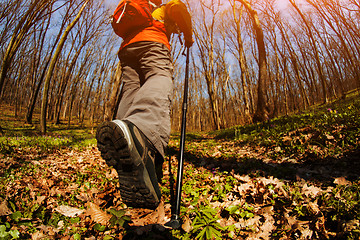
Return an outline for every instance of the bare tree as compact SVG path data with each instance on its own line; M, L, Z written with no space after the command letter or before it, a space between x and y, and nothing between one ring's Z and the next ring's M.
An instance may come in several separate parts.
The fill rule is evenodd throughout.
M199 49L199 54L203 71L204 76L206 81L209 98L215 129L221 129L223 125L220 117L219 100L218 96L216 80L217 78L215 68L215 30L217 19L217 15L220 10L220 1L212 0L210 4L206 4L204 1L200 1L201 6L202 18L200 20L198 28L195 28L194 31L196 43ZM209 15L208 19L205 18Z
M305 16L296 4L294 0L288 0L300 16L302 20L305 25L305 28L307 32L307 36L309 37L313 53L315 58L316 64L317 69L321 84L322 88L323 98L324 103L328 103L328 95L327 88L326 79L324 75L322 66L319 55L319 51L313 34L313 29L314 29L312 24Z
M246 55L244 50L244 46L241 34L242 30L241 25L241 20L243 13L243 6L238 10L235 3L235 0L231 0L232 12L233 16L233 20L235 24L235 31L234 33L236 40L234 43L236 51L232 51L234 56L236 57L240 68L240 75L242 90L242 97L244 105L244 116L247 122L251 122L252 120L250 115L251 113L249 92L249 88L245 79L249 79L248 64L247 65Z
M114 119L117 111L117 108L120 96L120 92L121 88L120 89L121 83L121 64L122 63L118 62L114 76L111 79L111 81L109 85L109 89L110 95L108 100L105 104L105 109L104 120L106 121L110 121Z
M56 63L61 52L67 37L69 33L74 26L80 18L82 13L84 10L87 4L90 0L84 0L83 4L78 13L72 22L68 25L63 34L57 46L57 48L53 56L48 69L45 79L45 83L43 91L43 96L41 109L41 113L40 122L41 131L44 135L46 132L46 116L48 100L49 85Z
M340 42L342 50L345 54L346 57L344 59L351 68L355 75L356 79L360 79L360 73L358 69L360 62L356 54L352 54L351 48L351 44L347 41L345 32L344 32L346 28L339 25L338 18L342 19L343 17L340 10L334 11L334 7L336 9L340 8L339 3L333 1L331 8L328 1L320 1L306 0L317 12L321 18L325 21L327 25L332 31L332 33L336 35L337 39L337 46ZM343 84L339 83L338 85L341 90L341 94L344 99L345 96L345 89L343 89ZM336 64L334 61L332 65ZM327 54L330 56L333 54ZM322 40L322 38L319 39ZM350 20L345 20L348 21Z
M21 6L23 5L23 1L19 0L19 1L8 0L4 0L2 4L0 6L0 23L2 27L2 31L0 35L0 42L2 43L6 43L8 38L11 33L11 29L15 24L17 19L16 16L18 15L18 11L21 11ZM17 11L14 11L15 8Z
M264 36L263 32L257 12L254 10L249 2L245 0L237 0L245 7L251 18L257 45L258 55L258 62L259 68L257 88L257 104L255 112L253 116L253 122L263 121L268 119L268 115L266 95L266 91L267 73L266 52L264 40Z
M23 15L16 26L14 30L10 41L7 47L7 49L3 57L2 64L0 72L0 96L2 92L5 79L12 60L15 55L17 51L31 27L48 14L46 10L53 5L56 0L42 0L40 1L32 1L27 11Z
M44 53L43 49L44 47L46 35L50 27L50 19L52 15L50 13L49 18L46 23L41 25L40 33L38 41L39 43L34 38L35 43L34 44L35 52L38 54L34 54L34 62L35 60L33 73L34 83L32 89L33 89L27 109L25 121L30 124L32 123L33 114L35 107L36 102L42 86L43 85L43 81L45 77L46 71L51 59L50 57L55 49L57 43L60 39L62 30L64 29L66 21L69 11L67 11L60 27L60 31L55 40L54 43L48 52L49 53ZM44 58L42 62L41 58Z
M82 61L81 62L80 67L76 70L77 74L74 76L74 80L71 87L69 94L68 100L66 101L68 108L67 106L68 112L68 127L70 127L71 123L71 118L72 116L74 103L76 99L76 97L79 93L78 91L80 83L90 71L90 70L89 66L92 60L92 56L94 56L94 47L92 44L91 46L87 48L85 55Z

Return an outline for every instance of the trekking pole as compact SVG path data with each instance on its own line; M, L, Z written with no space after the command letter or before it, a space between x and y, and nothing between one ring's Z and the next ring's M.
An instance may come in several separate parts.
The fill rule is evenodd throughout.
M184 90L182 116L181 134L180 141L180 155L178 165L177 179L176 188L176 199L175 211L172 215L171 220L167 223L165 225L170 227L174 229L177 229L181 227L180 211L182 184L183 173L184 157L185 139L186 131L186 123L187 101L188 95L189 61L189 48L188 46L186 53L186 64L185 75Z

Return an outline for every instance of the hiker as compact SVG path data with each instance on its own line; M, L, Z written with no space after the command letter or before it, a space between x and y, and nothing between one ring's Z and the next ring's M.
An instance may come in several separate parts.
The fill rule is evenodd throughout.
M122 36L123 40L118 53L122 69L122 87L116 120L104 122L98 126L96 136L98 147L107 164L114 167L117 171L119 178L121 197L128 206L155 209L160 202L161 196L159 185L162 175L162 166L164 159L164 151L167 146L170 135L170 114L171 100L173 93L173 67L171 59L170 45L169 40L172 34L180 30L184 34L185 47L189 48L193 45L191 18L184 3L179 0L173 0L162 6L160 0L151 0L150 5L153 9L152 16L155 19L150 26L139 28L128 34Z

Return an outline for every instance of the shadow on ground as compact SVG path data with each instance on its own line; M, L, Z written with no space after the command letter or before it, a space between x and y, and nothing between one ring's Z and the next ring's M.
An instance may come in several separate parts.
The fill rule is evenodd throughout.
M136 227L129 227L127 230L127 234L123 236L122 240L174 240L179 239L174 237L173 237L171 233L171 229L165 228L164 226L157 224L153 224L151 225L142 226Z
M223 155L219 157L208 157L198 153L190 152L185 152L185 162L190 163L197 167L203 167L210 170L233 172L234 174L247 175L273 176L280 179L293 181L301 179L327 184L332 184L335 178L344 177L348 180L352 181L360 179L360 148L358 148L345 152L340 157L332 157L322 158L306 156L296 161L279 163L275 161L265 162L263 160L252 157L224 157ZM168 156L178 156L179 149L173 147L169 147L167 152Z

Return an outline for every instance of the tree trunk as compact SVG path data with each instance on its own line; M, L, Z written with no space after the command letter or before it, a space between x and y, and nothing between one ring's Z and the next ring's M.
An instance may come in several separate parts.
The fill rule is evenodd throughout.
M62 84L60 84L59 89L60 90L57 97L58 98L57 103L55 115L55 124L60 124L60 116L61 108L65 92L67 86L72 73L78 59L80 53L82 49L85 45L85 43L83 43L79 48L75 54L75 55L72 60L62 82Z
M46 0L39 1L34 1L27 11L22 17L15 28L11 39L9 43L5 53L3 56L1 69L0 74L0 97L3 90L4 83L13 58L24 39L28 31L40 18L39 18L48 6L52 4L52 1Z
M109 100L104 104L106 104L105 108L104 121L110 121L114 119L115 119L116 113L115 109L117 109L116 103L118 102L118 98L120 97L121 75L121 65L120 61L117 65L116 71L115 75L113 79L113 84L110 85L110 89L111 89Z
M41 110L40 125L42 134L46 134L46 116L48 99L48 95L50 82L56 63L64 45L66 39L68 35L71 30L75 25L80 18L82 13L86 6L89 1L90 0L86 0L82 6L79 12L75 18L68 26L62 36L55 52L50 63L50 65L45 78L45 82L43 92L43 97L42 101Z
M75 81L73 84L73 85L70 92L69 99L68 117L68 127L70 127L71 123L71 119L73 107L76 95L77 90L78 88L78 84L80 81L85 68L86 68L89 58L89 57L91 54L92 48L88 49L83 60L76 76L74 77ZM88 72L90 70L88 69L84 72Z
M319 53L317 48L315 39L314 39L310 25L303 14L295 3L295 1L293 0L289 0L289 1L291 4L299 14L305 25L307 30L308 36L310 39L311 44L315 59L317 68L318 76L319 74L320 82L322 87L323 95L323 103L327 103L328 101L328 94L327 89L325 75L324 77L321 61L320 63Z
M40 92L40 90L45 78L47 69L50 63L51 59L50 56L43 64L43 69L41 74L38 80L38 83L35 90L32 95L31 99L30 99L26 115L26 122L30 124L32 123L33 112L35 107L38 96ZM60 39L62 30L64 29L65 25L65 21L63 21L60 27L60 30L49 53L48 52L48 56L52 55L54 50L55 50L56 45ZM65 15L66 17L69 13L69 12L68 10ZM46 28L46 32L47 30L49 26L47 26ZM50 24L50 19L49 22ZM44 36L45 38L45 33Z
M249 124L252 120L250 114L249 93L249 89L246 83L246 78L249 78L248 69L245 56L242 38L241 35L240 20L239 18L238 20L236 15L235 0L232 5L233 15L236 26L236 38L238 46L237 45L238 62L241 72L240 79L241 77L242 90L244 106L244 112L245 122ZM240 17L241 19L242 14L242 10L243 6L241 9Z
M215 2L213 1L206 7L204 1L201 1L202 8L201 9L204 17L202 20L201 27L205 34L201 34L194 29L196 43L199 48L199 52L204 76L206 81L210 104L212 117L215 129L218 130L222 128L223 124L221 121L219 106L219 99L216 84L216 80L218 76L215 70L215 56L214 58L215 50L215 37L214 35L216 19L218 16L216 15L218 11L215 7L219 8L219 5L215 6ZM212 14L211 18L210 23L205 21L205 9L210 10Z
M258 51L258 59L259 71L258 75L257 96L257 101L255 114L253 116L253 122L264 121L268 119L267 100L266 86L267 78L266 54L264 39L263 31L261 27L259 19L256 11L252 9L251 5L248 1L244 0L236 0L242 3L247 10L251 18L255 35Z

